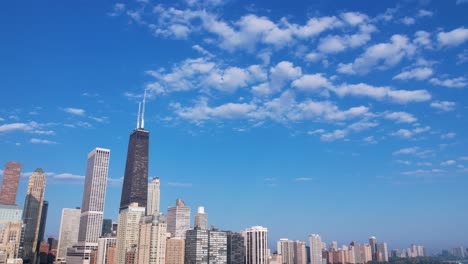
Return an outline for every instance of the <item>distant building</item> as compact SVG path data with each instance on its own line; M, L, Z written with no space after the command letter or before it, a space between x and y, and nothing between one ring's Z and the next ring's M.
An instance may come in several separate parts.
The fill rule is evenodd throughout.
M268 251L268 229L264 227L260 226L254 226L240 232L244 238L246 264L267 264L269 256Z
M171 238L166 240L166 255L165 259L166 263L164 264L184 264L185 258L185 240L180 238Z
M304 241L303 241L294 241L293 245L294 251L294 259L293 263L296 264L307 264L306 244Z
M38 244L40 243L39 238L39 234L43 203L46 184L46 179L44 171L40 168L37 168L29 178L27 191L24 205L23 222L25 225L24 233L23 252L22 257L25 263L36 263Z
M116 249L115 262L114 264L124 264L131 260L135 259L135 251L138 243L139 225L141 217L144 216L146 208L144 207L140 207L137 203L133 203L127 207L120 210L118 222L117 237Z
M460 247L456 247L452 249L452 255L456 257L463 258L465 257L465 250L461 245Z
M176 202L176 206L168 208L167 213L167 230L171 235L171 237L181 238L185 238L185 232L190 229L190 207L186 206L183 200L177 198Z
M152 179L152 180L148 185L147 209L146 212L147 215L157 215L161 212L160 209L160 181L158 177L156 177Z
M231 232L227 232L227 264L244 264L245 252L244 237L239 233Z
M102 231L101 236L103 237L108 236L112 236L112 219L103 219L102 227Z
M194 228L205 229L207 229L207 215L204 210L204 207L200 207L202 206L198 207L197 212L195 215L194 224Z
M377 240L375 236L373 236L369 238L369 244L371 248L372 259L373 261L377 261Z
M310 248L311 264L322 264L322 244L321 237L317 234L312 234L310 235L309 236L309 244Z
M7 259L18 258L20 253L19 251L21 242L21 237L23 228L23 224L21 220L18 220L16 216L11 220L0 220L0 252L3 252L6 256ZM6 205L0 205L1 208ZM2 210L0 208L0 213Z
M38 237L38 242L39 240L37 251L39 250L40 244L44 241L44 237L45 229L47 221L48 208L49 204L48 201L44 200L43 203L41 217L40 221Z
M288 239L284 238L281 238L277 243L277 254L282 256L282 264L294 264L294 242Z
M75 245L78 241L79 224L80 222L81 209L62 208L62 212L61 221L59 231L58 249L56 259L62 261L66 259L67 249Z
M17 162L6 162L5 169L3 175L2 184L0 192L0 204L9 205L16 205L16 199L17 193L20 177L21 168L21 164Z
M377 246L377 260L380 262L388 262L388 253L387 244L385 243L378 243Z

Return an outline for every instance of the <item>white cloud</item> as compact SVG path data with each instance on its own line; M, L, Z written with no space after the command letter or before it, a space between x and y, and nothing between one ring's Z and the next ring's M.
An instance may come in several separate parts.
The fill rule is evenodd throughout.
M460 159L458 160L467 161L468 161L468 156L463 156L458 158Z
M125 9L125 4L121 3L116 3L113 8L113 11L107 14L110 16L118 16L122 14L123 14L123 13Z
M402 21L400 22L406 25L411 25L415 24L416 20L414 18L410 17L405 17L403 18L399 21Z
M34 131L41 126L39 124L35 122L30 122L28 123L13 123L0 125L0 133L2 133L14 131L20 131L29 132Z
M386 86L378 87L362 83L357 84L343 84L337 87L333 88L334 92L341 97L348 95L368 97L378 100L387 100L402 104L413 102L420 102L430 100L431 96L429 92L425 90L395 90L390 87Z
M412 56L415 51L415 46L411 44L406 36L400 35L393 35L390 42L377 44L371 46L366 49L364 53L354 60L354 62L346 64L340 63L337 70L338 72L346 74L365 74L374 69L385 69L393 66L399 63L403 58Z
M298 177L300 178L295 178L294 181L297 182L307 182L315 180L313 179L315 178L307 177Z
M365 143L370 144L376 144L378 143L374 136L367 136L369 137L365 137L363 140Z
M457 0L456 3L458 5L466 3L468 3L468 0Z
M84 116L83 115L85 114L85 110L84 109L74 108L69 107L69 108L62 109L66 112L74 115Z
M433 12L429 10L421 9L420 11L419 9L417 16L420 17L431 17L433 16Z
M420 46L428 48L432 48L431 33L424 31L420 30L422 31L418 31L415 33L415 37L413 41L413 42L419 46Z
M443 134L441 135L441 139L452 139L456 137L456 133L452 132L448 132L450 133Z
M424 80L428 78L433 74L433 70L430 68L426 67L422 67L420 68L416 68L406 71L402 72L394 77L393 78L393 79L404 80L414 79L419 80Z
M403 175L416 176L435 176L435 174L439 174L445 172L444 170L436 169L427 170L417 169L419 170L412 171L408 171L402 172Z
M269 95L280 91L288 82L297 78L301 76L302 72L301 67L294 67L293 63L288 61L282 61L270 69L270 80L268 86L263 86L258 89L253 89L253 92L258 94Z
M325 133L325 130L324 129L315 129L317 130L309 131L306 133L309 135L321 134Z
M382 116L387 119L392 120L398 123L412 123L417 121L417 118L413 116L413 115L406 112L387 112Z
M67 180L75 180L84 181L85 177L86 176L77 175L69 173L63 173L59 174L55 174L50 177L54 179Z
M322 141L329 142L336 141L336 140L345 138L347 134L347 132L343 130L338 129L331 132L320 135L322 136L320 137Z
M433 108L435 108L442 111L446 111L446 112L455 110L456 103L455 102L447 101L435 101L430 104L430 106Z
M411 129L400 129L397 131L392 133L391 135L407 139L412 138L416 135L429 131L431 128L428 126L424 127L418 127Z
M360 132L378 126L378 122L374 122L368 121L364 119L349 125L345 128L343 129L337 129L331 132L327 133L323 133L320 138L322 141L329 142L335 141L337 140L346 138L349 134L354 133ZM372 141L376 141L373 138L372 139Z
M332 86L332 85L328 80L328 79L321 74L317 74L307 74L303 75L298 79L292 82L292 87L296 87L298 90L307 91L319 91L323 89L324 88L328 88Z
M462 77L459 77L455 78L442 80L438 78L434 78L430 79L430 83L434 84L435 85L442 86L450 88L462 88L468 86L468 82L466 78Z
M415 164L418 166L422 166L429 167L434 165L430 162L419 162Z
M415 154L421 149L418 147L412 147L408 148L404 148L394 152L393 151L393 155L404 155L411 154Z
M463 27L459 27L459 28L453 30L449 32L442 32L438 33L437 38L440 45L445 46L457 46L462 44L468 40L468 30Z
M397 163L405 165L411 165L412 163L410 161L406 160L396 160Z
M31 143L36 144L57 144L57 142L43 139L32 138L30 141Z
M456 164L456 161L454 160L446 160L448 161L441 162L441 164L439 165L444 166L451 166Z

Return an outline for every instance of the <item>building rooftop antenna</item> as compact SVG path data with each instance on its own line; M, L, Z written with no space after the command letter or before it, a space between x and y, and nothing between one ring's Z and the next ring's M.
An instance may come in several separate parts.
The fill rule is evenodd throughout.
M138 109L137 124L136 128L139 128L140 124L140 114L141 106L141 102L139 102L138 107L139 105Z
M142 108L141 121L141 128L144 129L144 115L145 111L146 97L146 88L144 91L144 95Z

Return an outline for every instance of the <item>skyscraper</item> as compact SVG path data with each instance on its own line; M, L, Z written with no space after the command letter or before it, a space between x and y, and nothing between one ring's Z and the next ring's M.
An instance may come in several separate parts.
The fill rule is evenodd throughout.
M246 259L245 264L268 264L268 229L264 227L260 226L253 226L241 232L244 238L245 252L245 257Z
M201 264L208 263L208 254L209 246L208 241L209 231L200 229L194 229L186 231L185 246L185 264Z
M146 214L149 215L158 215L160 212L160 181L158 177L156 177L152 179L152 180L148 185L148 190L147 207Z
M103 219L102 230L101 236L111 236L112 234L112 219Z
M98 245L97 260L96 264L113 264L113 260L114 258L113 254L115 254L116 241L116 237L106 237L104 238L99 238L98 241Z
M17 162L7 162L5 166L0 194L0 204L12 205L16 205L16 199L19 182L21 169L21 164Z
M377 240L375 236L373 236L369 238L369 244L371 248L372 259L373 261L377 261Z
M203 229L207 229L207 215L204 210L204 207L200 207L202 206L198 207L197 212L195 215L194 227L196 228Z
M37 252L39 251L40 245L41 242L44 241L44 236L47 219L48 209L49 204L48 201L44 200L43 203L41 217L40 221L38 237L38 241Z
M103 214L108 174L110 151L109 149L96 148L88 154L84 191L82 202L80 222L78 242L92 243L97 246L98 238L100 237L102 230Z
M244 237L239 233L231 232L227 232L227 264L244 264L245 252Z
M98 245L98 240L102 232L103 214L109 163L110 149L96 148L88 154L86 173L79 227L78 242L74 247L67 252L67 264L89 264L91 259L92 252L96 250Z
M166 219L164 215L150 215L141 218L140 222L139 239L137 250L137 264L165 264L166 244L166 234L167 226Z
M323 246L320 235L316 234L312 234L308 236L310 237L309 238L310 252L311 264L322 264L322 250Z
M67 253L67 249L71 247L78 242L79 224L80 224L81 208L70 209L72 208L63 208L62 213L60 227L59 231L58 250L56 259L61 261L65 260Z
M138 206L146 208L148 196L148 171L149 137L149 131L144 129L144 115L146 91L145 92L145 96L143 100L143 108L141 116L138 113L137 126L133 131L130 136L128 147L125 171L120 206L121 210L133 203L138 203Z
M167 230L171 235L171 237L185 238L185 232L190 229L190 207L186 206L183 200L177 198L176 202L176 206L168 208L167 213Z
M135 257L134 253L138 243L139 225L141 217L144 216L146 208L144 207L140 207L137 203L133 203L128 206L121 209L118 217L118 221L117 238L116 247L115 264L125 264L127 260L130 261L134 259Z
M37 168L29 178L27 192L24 206L23 221L25 225L24 234L23 251L23 255L22 257L25 263L29 263L36 260L37 252L37 246L40 241L38 241L41 217L46 183L46 179L44 171L40 168Z
M382 262L388 262L388 252L387 245L384 241L384 243L378 243L377 246L377 261Z

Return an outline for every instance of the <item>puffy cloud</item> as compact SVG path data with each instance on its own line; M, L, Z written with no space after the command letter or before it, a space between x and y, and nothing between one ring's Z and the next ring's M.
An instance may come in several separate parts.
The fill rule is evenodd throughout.
M413 41L416 44L420 46L430 48L432 47L431 34L431 33L424 31L418 31L415 33L415 37Z
M346 64L340 63L338 66L338 72L346 74L365 74L374 69L384 69L396 65L405 57L409 57L413 55L415 51L415 46L411 44L406 36L400 35L393 35L391 38L391 42L373 45L366 49L364 53L354 60L354 62Z
M394 77L393 78L393 79L404 80L415 79L420 80L424 80L428 78L433 74L433 70L431 68L425 67L419 67L421 68L416 68L406 71L402 72Z
M364 119L357 122L353 123L349 125L343 129L337 129L331 132L327 133L323 133L320 138L322 141L329 142L335 141L337 140L346 138L349 134L363 131L378 126L378 122L372 122Z
M40 124L39 124L35 122L30 122L28 123L13 123L0 125L0 133L15 131L19 131L30 132L40 127Z
M456 103L455 102L447 101L435 101L430 104L430 106L433 108L435 108L442 111L446 111L446 112L455 110Z
M305 74L303 75L298 79L292 82L292 86L297 88L298 90L307 91L315 91L320 90L324 88L328 88L332 86L332 85L328 80L328 79L321 74L317 74Z
M390 87L386 86L378 87L362 83L357 84L343 84L337 87L333 88L333 90L337 95L342 96L352 95L353 96L361 96L373 98L377 100L383 100L387 99L394 102L402 104L413 102L420 102L430 100L431 96L429 92L425 90L395 90Z
M403 18L399 21L402 21L400 22L406 25L411 25L415 24L416 20L414 18L410 17L405 17Z
M433 16L433 12L429 10L421 9L420 11L419 9L417 16L420 17L431 17Z
M398 123L412 123L417 121L417 118L413 116L413 115L406 112L387 112L382 116L387 119L392 120Z
M446 79L442 80L438 78L434 78L430 79L430 83L434 84L435 85L442 86L450 88L462 88L468 86L468 82L466 78L462 77L456 77L458 78Z
M468 30L463 27L458 28L448 32L442 32L438 33L437 38L440 45L445 46L457 46L462 44L468 40Z
M363 23L369 20L368 16L362 13L356 12L344 12L346 13L342 13L340 16L345 22L353 26L355 26Z
M301 76L302 72L301 67L295 67L292 62L286 61L282 61L270 69L270 80L268 86L264 84L256 89L254 86L253 91L254 93L266 95L275 93L281 91L285 84L290 81L296 79Z
M416 147L403 148L392 153L394 156L401 155L412 155L417 156L423 158L433 154L434 151L432 150L423 150L419 147L416 146Z

